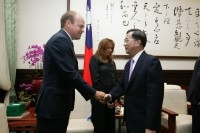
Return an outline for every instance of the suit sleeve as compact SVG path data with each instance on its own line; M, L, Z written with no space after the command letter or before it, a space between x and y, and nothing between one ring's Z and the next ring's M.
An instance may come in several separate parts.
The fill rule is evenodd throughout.
M197 105L200 101L200 57L199 57L196 62L195 65L194 75L195 75L197 76L193 77L197 79L194 81L197 81L193 83L196 83L194 85L195 89L196 87L195 98L197 102Z
M68 41L65 37L60 37L55 40L51 50L52 55L55 60L55 64L58 68L59 72L61 73L64 78L66 82L70 82L83 96L86 100L87 100L94 96L94 95L96 91L85 82L78 72L78 71L75 64L77 63L76 60L74 53L74 50L71 44L65 42L69 42Z
M160 122L160 114L162 106L164 91L164 85L162 68L160 62L157 58L153 58L153 60L151 60L151 62L147 70L147 75L146 92L147 90L146 97L147 97L146 102L146 122L146 128L151 129L156 129L156 127L159 123L157 122Z
M124 72L121 78L119 80L118 78L114 86L109 93L110 95L111 93L112 99L113 101L112 102L116 100L117 99L121 96L124 95L124 90L126 82L125 84L125 78L126 74L125 71L128 70L129 64L130 63L126 63L125 67L124 68Z

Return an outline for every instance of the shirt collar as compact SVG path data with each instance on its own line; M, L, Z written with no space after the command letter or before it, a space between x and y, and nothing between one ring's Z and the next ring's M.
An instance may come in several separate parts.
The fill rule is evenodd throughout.
M139 52L133 57L132 58L131 60L134 60L135 64L144 50L142 50Z
M69 37L72 43L74 41L72 39L68 32L63 29L62 30L66 32Z

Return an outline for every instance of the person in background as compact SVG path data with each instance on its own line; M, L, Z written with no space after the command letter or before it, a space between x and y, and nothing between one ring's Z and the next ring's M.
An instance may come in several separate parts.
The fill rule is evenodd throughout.
M200 133L200 125L199 127L200 121L200 57L198 57L195 63L194 68L194 69L191 81L190 82L188 91L187 96L189 102L191 102L191 106L192 122L192 133Z
M78 40L81 36L84 31L85 22L82 16L76 12L72 11L67 11L61 18L61 29L51 37L45 45L44 56L43 79L41 87L38 96L36 106L37 122L37 126L36 133L66 133L67 128L70 114L74 107L75 93L75 87L87 101L92 98L98 99L96 100L101 101L104 95L104 92L97 91L86 83L81 76L78 71L78 63L75 54L72 40Z
M116 81L116 66L114 61L113 60L113 53L115 45L113 40L106 38L101 40L98 46L98 48L96 52L92 57L90 61L90 66L89 64L91 76L93 86L96 90L101 91L108 93L115 83ZM94 128L94 133L115 133L115 112L114 103L110 104L105 104L99 103L96 99L92 98L91 100L92 110L92 114L91 118Z
M105 102L107 101L114 100L118 98L124 94L124 120L126 124L127 129L127 133L158 133L160 129L161 119L161 112L164 94L164 88L163 73L160 61L155 57L149 54L144 51L145 45L146 47L147 38L144 32L138 29L131 29L127 31L126 36L124 42L126 53L130 55L131 59L125 64L124 72L122 77L111 90L108 94L106 94L104 98Z

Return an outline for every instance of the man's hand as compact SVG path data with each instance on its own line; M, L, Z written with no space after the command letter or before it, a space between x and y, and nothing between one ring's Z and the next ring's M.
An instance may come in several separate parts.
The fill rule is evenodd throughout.
M108 108L111 109L115 107L115 104L113 103L107 103Z
M157 132L149 129L147 129L146 128L145 133L155 133Z
M96 91L95 96L94 94L95 99L99 101L100 103L104 103L105 104L103 100L103 99L105 95L105 93L101 91Z
M107 103L113 100L112 99L112 98L110 94L105 94L103 100L106 104Z

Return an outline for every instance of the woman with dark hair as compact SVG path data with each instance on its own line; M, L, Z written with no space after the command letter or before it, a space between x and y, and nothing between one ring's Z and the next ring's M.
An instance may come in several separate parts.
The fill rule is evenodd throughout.
M104 91L102 92L108 93L115 83L116 81L116 66L112 56L115 45L113 40L106 38L101 40L98 46L98 48L96 52L93 56L90 61L90 68L91 76L93 87L97 90ZM92 109L92 115L91 119L94 126L94 133L115 133L115 113L114 104L103 104L99 103L96 99L91 99Z

